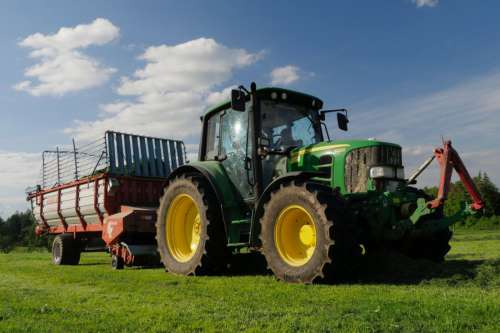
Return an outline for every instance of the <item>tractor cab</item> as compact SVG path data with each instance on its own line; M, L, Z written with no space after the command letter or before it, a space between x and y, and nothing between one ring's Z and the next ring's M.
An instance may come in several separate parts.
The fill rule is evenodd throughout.
M232 99L221 104L208 111L203 118L203 131L199 154L199 161L217 161L221 163L225 171L244 201L251 203L258 200L259 194L275 179L286 174L289 170L289 158L293 150L316 145L324 141L322 122L325 118L325 114L319 111L324 103L316 97L290 90L279 88L268 87L256 89L254 94L241 89L233 91ZM340 128L347 129L347 117L343 114L338 119Z

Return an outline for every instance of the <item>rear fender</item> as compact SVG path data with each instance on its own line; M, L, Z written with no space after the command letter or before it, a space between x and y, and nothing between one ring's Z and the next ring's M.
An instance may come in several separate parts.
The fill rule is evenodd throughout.
M221 216L223 220L224 228L226 233L226 237L228 237L228 230L234 214L241 210L241 201L240 196L234 188L233 184L231 183L220 162L214 161L202 161L200 162L192 162L179 167L170 174L168 178L169 181L181 175L190 174L199 174L208 181L216 197Z

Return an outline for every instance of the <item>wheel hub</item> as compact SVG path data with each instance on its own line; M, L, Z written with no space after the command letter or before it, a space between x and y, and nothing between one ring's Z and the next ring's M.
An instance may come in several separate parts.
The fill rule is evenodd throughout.
M192 197L186 194L178 194L173 200L168 210L166 221L166 238L169 251L174 258L180 262L187 262L193 257L197 250L200 242L201 230L201 220L198 207L196 203Z
M275 226L275 231L274 238L276 247L281 258L288 264L295 267L301 266L305 264L310 260L314 253L316 245L316 230L314 220L305 208L299 205L289 205L282 210L278 216Z

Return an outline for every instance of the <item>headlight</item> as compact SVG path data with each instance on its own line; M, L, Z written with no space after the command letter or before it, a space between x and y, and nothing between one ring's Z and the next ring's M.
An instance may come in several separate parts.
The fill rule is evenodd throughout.
M377 167L372 167L370 170L370 177L373 178L395 178L395 170L393 167L383 166L379 166Z
M405 179L405 177L404 168L397 168L396 173L396 178L401 179Z

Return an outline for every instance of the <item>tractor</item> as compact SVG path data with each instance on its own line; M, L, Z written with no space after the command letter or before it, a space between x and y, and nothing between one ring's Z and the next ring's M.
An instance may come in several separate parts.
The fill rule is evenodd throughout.
M230 100L212 108L202 117L202 132L197 161L181 165L169 175L157 212L156 239L161 260L167 271L182 275L220 274L225 271L232 254L244 250L261 252L269 268L278 279L290 282L309 283L335 278L337 264L348 265L362 255L383 249L391 249L410 257L442 261L449 250L450 226L466 216L482 210L484 203L457 153L448 141L410 177L405 178L401 147L397 144L373 140L330 140L325 120L328 113L336 113L339 129L347 130L348 121L346 109L322 110L323 103L319 98L299 92L275 87L258 88L253 82L249 90L242 86L232 91ZM474 201L454 216L444 217L443 209L453 169L457 171ZM420 173L436 158L441 166L441 180L437 198L431 198L424 192L412 186Z

